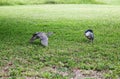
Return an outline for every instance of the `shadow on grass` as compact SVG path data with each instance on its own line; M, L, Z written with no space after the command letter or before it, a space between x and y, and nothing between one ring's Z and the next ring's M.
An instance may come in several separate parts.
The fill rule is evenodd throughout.
M28 42L31 44L36 45L40 45L40 42L31 42L33 43Z
M30 44L34 46L34 45L40 47L45 48L45 46L43 46L40 42L36 42L30 43L29 41Z

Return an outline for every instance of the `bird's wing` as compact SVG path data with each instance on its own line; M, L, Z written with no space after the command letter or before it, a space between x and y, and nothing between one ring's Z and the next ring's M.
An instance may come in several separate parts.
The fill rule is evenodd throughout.
M44 46L48 46L48 39L42 39L41 42L42 45Z

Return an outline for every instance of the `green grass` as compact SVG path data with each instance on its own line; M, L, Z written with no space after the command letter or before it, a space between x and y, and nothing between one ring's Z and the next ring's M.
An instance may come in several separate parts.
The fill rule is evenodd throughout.
M119 5L120 3L120 1L118 0L0 0L0 5L32 5L45 4L110 4L117 5L115 4Z
M52 79L67 79L71 77L71 75L63 77L59 74L53 72L49 70L48 71L44 71L46 67L50 67L51 68L55 66L57 68L61 71L67 71L71 72L72 70L77 68L81 69L90 70L96 70L101 71L106 70L110 70L114 71L114 73L113 77L115 77L118 73L118 76L120 72L118 71L120 63L120 38L119 40L120 32L120 6L98 5L72 5L68 4L70 5L44 5L22 6L1 6L0 9L0 65L1 69L0 70L4 70L4 68L8 67L9 72L5 73L4 73L0 71L0 77L9 76L13 78L16 76L19 77L19 76L42 77ZM34 32L38 32L39 31L50 32L54 32L54 33L49 39L49 46L45 48L43 47L39 44L39 40L36 40L34 44L29 44L29 40ZM94 44L88 43L88 41L84 36L84 31L89 28L93 29L95 34L95 37ZM12 66L7 65L11 62L12 62ZM106 76L109 77L109 75Z
M120 0L96 0L99 1L104 2L106 4L112 4L117 5L115 4L119 5L120 4Z
M0 5L20 5L33 4L103 4L103 2L94 0L0 0Z

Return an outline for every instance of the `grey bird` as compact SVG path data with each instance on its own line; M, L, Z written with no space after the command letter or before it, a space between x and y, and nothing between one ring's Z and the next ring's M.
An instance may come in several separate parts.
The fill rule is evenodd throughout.
M85 31L85 35L93 44L94 36L93 30L89 29Z
M52 35L54 33L50 32L46 33L42 32L36 32L36 34L35 32L30 40L30 44L31 43L35 41L33 40L40 39L42 45L46 47L47 45L48 47L48 37Z

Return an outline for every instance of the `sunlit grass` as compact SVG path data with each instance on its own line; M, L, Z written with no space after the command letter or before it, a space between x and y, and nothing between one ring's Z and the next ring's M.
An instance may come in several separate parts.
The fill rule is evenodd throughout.
M120 4L120 0L96 0L99 1L103 2L107 4L112 4L117 5L115 4L119 5Z

